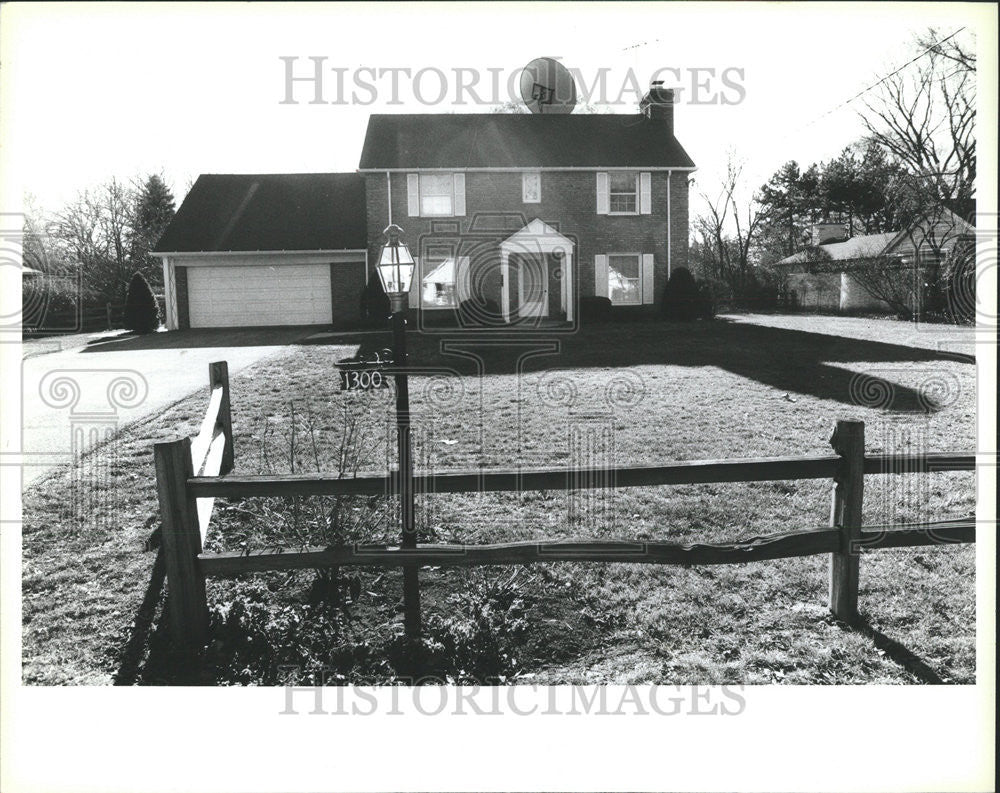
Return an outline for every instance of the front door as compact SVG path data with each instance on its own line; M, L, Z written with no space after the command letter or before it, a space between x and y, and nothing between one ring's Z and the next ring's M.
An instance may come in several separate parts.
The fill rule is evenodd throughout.
M549 298L547 256L539 254L512 254L510 260L518 275L518 313L520 317L546 317L549 313Z

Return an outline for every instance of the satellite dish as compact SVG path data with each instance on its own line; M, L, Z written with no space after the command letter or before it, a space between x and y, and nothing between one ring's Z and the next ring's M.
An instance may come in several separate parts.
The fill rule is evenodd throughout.
M525 104L532 113L559 114L570 114L576 105L577 97L575 81L566 67L551 57L542 57L533 60L523 68L520 79L520 93Z

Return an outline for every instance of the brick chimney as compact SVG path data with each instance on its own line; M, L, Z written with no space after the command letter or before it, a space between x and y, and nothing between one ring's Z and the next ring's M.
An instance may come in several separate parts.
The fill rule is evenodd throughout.
M654 81L646 95L640 101L639 110L646 118L663 124L669 134L673 135L674 129L673 107L674 103L674 91L663 87L663 81Z

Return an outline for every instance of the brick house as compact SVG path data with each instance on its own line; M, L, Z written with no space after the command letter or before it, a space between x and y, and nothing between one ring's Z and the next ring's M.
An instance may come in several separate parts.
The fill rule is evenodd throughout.
M687 263L688 227L688 180L694 164L673 135L673 92L654 85L635 115L537 115L503 114L374 115L370 118L359 170L366 180L369 261L375 261L384 240L381 232L391 221L401 226L418 266L409 306L424 312L453 309L470 298L502 322L543 319L574 320L581 296L607 296L618 312L651 311L658 305L671 270Z
M163 259L169 328L226 325L325 324L350 325L360 319L360 296L384 242L383 229L393 222L401 226L418 265L409 307L424 314L453 311L466 300L496 323L576 320L581 297L609 297L617 314L655 311L671 270L687 264L689 177L695 166L673 134L673 92L655 82L634 114L599 115L439 114L370 116L358 174L201 176L153 252Z

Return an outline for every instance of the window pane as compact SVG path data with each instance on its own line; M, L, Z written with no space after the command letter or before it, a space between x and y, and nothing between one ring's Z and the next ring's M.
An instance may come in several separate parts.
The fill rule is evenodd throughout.
M625 172L610 172L609 177L609 210L613 213L633 213L637 211L638 202L637 187L637 177L635 173Z
M421 196L421 215L452 215L452 200L450 196Z
M612 192L635 192L635 174L628 172L611 172L609 175L609 187Z
M626 195L619 195L611 194L609 204L609 210L612 212L636 212L636 198L634 194Z
M451 195L453 190L454 183L452 174L420 174L420 191L422 195Z
M422 215L453 215L453 197L454 183L452 174L420 174L420 203Z
M427 273L422 279L421 288L421 299L423 307L453 307L457 305L456 298L455 282L456 274L456 261L453 257L444 259L427 260L425 266Z
M540 174L536 173L527 173L523 175L523 200L526 202L536 202L540 200Z
M622 277L635 278L639 278L639 260L638 256L629 256L613 255L609 257L609 270L615 272Z
M627 256L613 255L608 257L608 294L612 302L616 304L639 304L641 300L641 287L639 259L637 256Z

